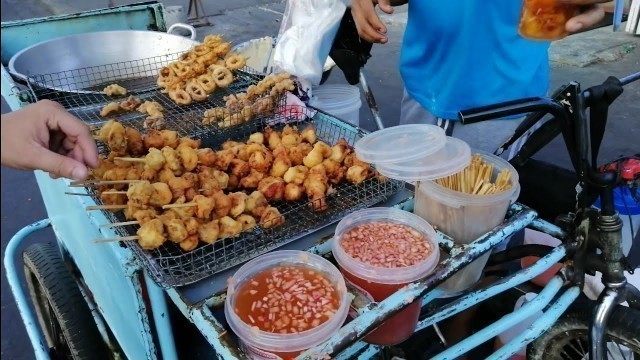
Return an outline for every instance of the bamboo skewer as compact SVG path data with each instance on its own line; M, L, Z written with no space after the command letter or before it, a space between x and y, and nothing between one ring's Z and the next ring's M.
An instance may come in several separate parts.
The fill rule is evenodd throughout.
M129 206L127 205L99 205L95 206L88 206L86 207L86 211L97 210L118 210L125 209Z
M66 195L70 195L83 196L93 196L92 194L82 193L66 192L65 193Z
M124 222L123 222L103 224L98 227L103 228L109 228L123 226L132 225L136 225L140 223L137 221L126 221Z
M143 181L144 180L104 180L100 181L89 181L73 183L70 184L69 187L88 187L105 185L118 184L128 184L135 183Z
M195 203L183 203L179 204L172 204L164 205L163 204L162 209L179 208L190 207L195 207L198 205Z
M124 161L131 162L140 162L144 163L146 160L143 158L124 157L123 157L115 157L114 160Z
M128 241L138 240L140 236L126 236L124 237L112 238L96 239L92 241L95 243L115 242Z
M100 193L102 194L115 195L122 194L126 195L127 193L127 191L118 191L112 190L114 191L105 191Z

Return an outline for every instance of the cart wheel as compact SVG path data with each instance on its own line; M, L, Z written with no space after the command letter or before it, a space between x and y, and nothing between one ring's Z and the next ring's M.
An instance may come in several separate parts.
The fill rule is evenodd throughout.
M40 326L43 331L53 359L107 359L108 352L103 340L94 322L89 308L77 284L56 248L50 244L38 243L27 248L23 255L25 274L30 296L33 303Z

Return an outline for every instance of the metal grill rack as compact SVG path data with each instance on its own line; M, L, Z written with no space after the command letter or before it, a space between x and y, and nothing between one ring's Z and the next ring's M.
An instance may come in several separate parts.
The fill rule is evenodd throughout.
M151 58L97 66L48 74L33 75L28 78L28 84L36 100L47 99L59 102L71 113L80 118L93 127L99 127L112 117L127 125L144 132L143 123L147 115L134 111L115 114L105 117L100 116L100 112L104 106L111 102L119 102L132 95L144 101L156 101L165 108L165 127L177 131L182 136L188 136L196 138L205 137L210 133L217 133L227 131L227 129L218 127L214 124L204 125L201 122L205 111L212 108L225 106L224 96L245 91L249 85L258 83L264 77L248 67L234 72L234 82L228 87L218 89L203 102L194 102L185 106L178 105L165 94L160 91L156 83L158 70L177 60L180 54L170 54ZM103 93L103 88L115 82L128 90L127 96L111 97ZM260 114L254 114L256 118L273 116L273 110Z
M202 111L212 107L224 106L223 95L245 91L248 86L259 81L260 76L248 69L236 73L236 80L232 86L211 95L207 101L179 107L158 90L155 81L157 69L176 59L177 55L133 62L31 77L30 86L37 99L47 98L60 102L69 111L90 124L98 125L107 120L99 116L100 108L114 99L101 94L102 87L116 82L129 90L130 94L146 100L152 99L161 103L166 108L167 128L178 131L180 135L202 139L202 147L211 147L218 150L223 142L229 140L246 141L251 133L264 130L268 126L280 129L287 123L295 123L301 131L308 125L314 125L319 139L333 145L342 137L352 146L365 132L316 109L291 107L284 104L282 98L275 110L258 116L254 120L229 128L219 128L215 126L201 124ZM234 238L221 239L212 244L201 244L192 252L185 252L175 244L168 242L151 251L143 250L136 241L128 241L123 244L131 249L145 266L150 276L162 287L176 287L192 283L244 262L338 221L348 213L380 203L404 187L404 183L392 180L379 181L376 177L357 185L345 182L334 186L335 192L327 196L328 210L321 212L314 212L307 201L272 203L285 218L284 224L275 228L265 229L259 226ZM144 131L141 126L145 116L137 112L116 116L121 122ZM115 232L122 236L135 235L137 226L118 227ZM104 211L105 216L112 222L125 221L122 212L115 213ZM90 189L86 189L91 192L96 203L101 204L99 197Z

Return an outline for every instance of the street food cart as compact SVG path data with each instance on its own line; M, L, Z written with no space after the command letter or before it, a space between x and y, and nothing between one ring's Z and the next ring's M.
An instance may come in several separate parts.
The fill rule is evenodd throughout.
M7 247L5 262L8 278L32 345L38 359L68 355L71 348L97 351L101 349L113 356L134 359L178 359L176 336L169 309L175 309L201 333L201 338L220 359L237 359L246 357L223 315L228 279L247 261L273 250L302 250L331 259L332 238L337 221L357 210L374 206L413 211L414 187L400 180L370 178L358 184L338 184L327 198L327 211L314 213L308 203L280 204L278 209L285 219L284 224L274 229L258 226L236 238L226 238L185 252L173 244L163 245L152 250L144 249L135 241L112 241L95 244L94 239L122 239L135 233L133 226L111 226L124 222L122 216L107 210L87 211L103 204L95 191L85 183L78 186L66 179L53 179L38 170L34 173L49 217L26 227L17 233ZM3 23L2 34L2 67L2 94L13 111L37 100L51 99L59 102L72 113L96 128L106 123L98 111L110 101L100 89L116 80L132 93L161 103L168 111L165 127L214 147L230 139L241 141L252 133L293 121L300 127L313 124L319 137L329 143L344 139L351 145L366 135L365 131L309 106L289 111L285 100L282 112L275 111L270 117L256 118L236 127L207 126L201 122L201 114L221 101L222 96L211 95L205 102L176 107L156 86L156 73L199 42L167 33L162 5L151 2L70 15ZM461 246L442 233L437 234L441 250L448 255L428 276L406 286L382 302L372 302L355 288L349 288L353 308L360 315L347 323L327 341L303 353L300 358L366 359L375 356L382 347L359 341L391 316L419 299L426 305L444 294L438 285L524 227L531 226L561 238L566 235L560 228L537 219L534 211L518 204L511 204L505 222L468 244ZM539 334L554 322L579 294L578 287L562 288L562 279L556 278L517 315L501 320L443 353L438 358L452 358L473 348L530 313L552 304L533 326L532 335ZM561 245L532 266L501 280L493 286L462 295L459 299L422 317L415 331L420 331L497 294L537 276L564 257L565 247ZM32 233L47 227L53 228L58 248L43 246L26 252L28 293L20 284L14 259L23 240ZM55 52L67 46L94 47L90 59L72 54L65 67L56 68L58 62L49 65L40 42L56 39L45 51ZM237 73L235 82L225 90L225 95L241 92L263 79L265 74L245 68ZM514 353L532 338L518 337L504 346L496 359ZM70 326L94 343L71 344L61 333ZM125 38L136 45L133 52L122 54L111 48L110 42ZM124 114L122 122L144 131L141 120ZM33 301L35 311L29 307L28 297Z

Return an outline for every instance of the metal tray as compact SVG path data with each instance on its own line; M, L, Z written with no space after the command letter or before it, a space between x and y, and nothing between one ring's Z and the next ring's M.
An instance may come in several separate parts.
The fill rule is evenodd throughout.
M191 284L291 242L338 221L346 215L356 210L372 206L383 201L404 188L404 182L389 180L381 182L374 178L357 185L344 182L334 187L336 191L327 197L328 211L314 212L307 201L272 203L285 218L285 223L277 228L265 229L259 226L237 237L221 239L213 244L201 244L192 252L185 252L176 245L168 242L151 251L143 250L136 241L123 242L122 246L128 246L143 264L152 278L162 287L175 287ZM274 111L262 114L250 122L228 128L200 124L202 113L205 109L224 105L222 95L245 91L248 86L257 82L261 77L249 69L241 72L232 86L211 95L207 101L179 107L155 87L155 75L144 70L144 64L150 61L172 61L163 57L160 59L148 59L125 64L129 72L105 75L108 79L105 84L117 81L138 97L161 102L166 109L167 127L178 131L180 135L201 139L203 147L218 149L223 142L228 140L245 141L249 135L268 126L278 129L289 123L294 123L301 129L313 124L320 140L333 145L342 137L351 145L365 135L364 131L314 108L305 108L296 116L292 116L290 109L281 101ZM48 98L59 102L72 113L92 125L101 125L106 119L99 116L100 108L114 99L100 94L82 94L53 91L37 85L65 76L67 83L71 79L82 81L83 70L74 70L58 74L39 75L31 83L31 88L37 99ZM118 119L127 125L142 129L143 115L135 113L130 113ZM115 228L117 235L127 236L136 234L136 226ZM124 221L123 213L104 211L106 217L112 222ZM97 205L102 203L91 189L86 189L92 194ZM108 73L110 66L106 65L100 70ZM112 69L121 69L122 65Z

